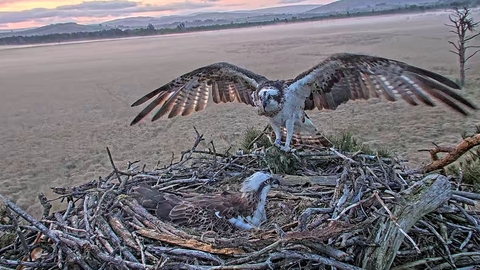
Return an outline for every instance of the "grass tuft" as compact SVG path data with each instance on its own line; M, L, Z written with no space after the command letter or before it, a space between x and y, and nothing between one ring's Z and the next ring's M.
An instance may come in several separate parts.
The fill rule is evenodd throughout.
M265 134L258 139L257 138L261 135L262 135L263 131L255 128L253 127L248 127L246 131L244 133L243 138L241 142L241 148L246 152L248 152L254 148L254 140L257 139L256 143L258 147L264 147L268 148L268 147L272 146L272 144L269 139L267 135Z
M480 149L478 148L473 150L466 154L467 156L460 161L458 161L458 164L451 165L447 168L448 174L452 174L458 177L460 176L460 168L463 174L463 183L473 185L475 192L480 192Z
M267 166L273 173L282 174L295 174L301 165L301 161L292 153L286 153L273 145L271 141L266 134L262 135L263 131L250 126L244 133L243 137L240 143L242 149L246 152L250 152L254 147L254 141L257 147L264 147L267 149L265 157L260 160L262 166ZM377 155L380 157L390 157L391 155L389 151L385 148L381 148L374 150L367 145L362 143L349 132L343 132L337 135L327 137L333 144L336 149L342 152L354 152L361 151L368 155Z
M449 174L453 174L460 178L460 169L463 175L463 183L473 185L475 191L480 193L480 147L478 146L471 150L467 153L460 159L454 164L447 167L447 171ZM461 134L463 139L473 136L465 132ZM475 126L475 133L480 135L480 125Z
M16 238L16 234L14 230L10 231L6 230L0 232L0 249L8 246L14 242ZM7 212L7 207L4 203L0 204L0 225L12 225L12 223L9 218Z
M333 143L333 144L336 149L342 152L354 152L361 151L368 155L377 155L381 157L390 157L391 155L388 149L384 148L380 148L375 150L371 148L367 145L362 143L349 132L348 131L344 131L339 134L326 137Z
M273 146L267 149L265 157L259 162L263 166L267 166L273 173L278 174L295 174L300 166L300 162L292 153L288 153L283 151L277 147Z

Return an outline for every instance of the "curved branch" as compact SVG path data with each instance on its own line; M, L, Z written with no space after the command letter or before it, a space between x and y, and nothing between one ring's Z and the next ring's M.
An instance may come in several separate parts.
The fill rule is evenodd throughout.
M480 144L480 134L476 134L475 136L469 137L465 139L454 148L437 147L431 150L430 149L430 153L434 153L447 152L446 156L440 159L435 160L420 169L415 171L417 173L427 173L443 168L448 165L454 162L464 154L472 148Z

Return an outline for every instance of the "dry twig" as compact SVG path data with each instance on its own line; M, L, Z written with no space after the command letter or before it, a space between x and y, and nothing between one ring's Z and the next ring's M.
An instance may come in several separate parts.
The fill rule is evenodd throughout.
M259 231L207 232L195 228L181 227L159 219L128 195L133 187L140 185L154 186L162 192L173 192L185 196L190 193L229 192L239 189L240 178L255 171L268 169L268 164L264 164L265 152L259 151L240 155L218 154L212 141L210 150L202 151L196 149L204 137L195 129L196 136L192 148L183 152L179 162L172 161L169 166L148 171L136 161L129 163L125 171L119 170L107 148L113 170L110 174L79 186L52 188L60 196L49 200L40 196L45 211L41 221L35 219L6 198L0 195L11 213L8 224L0 225L5 234L13 236L12 242L0 249L0 267L82 269L305 269L328 265L335 269L408 269L416 267L446 269L453 266L460 268L476 265L480 258L480 211L465 209L461 204L477 204L480 196L461 182L452 187L445 176L411 174L400 160L371 157L359 154L322 151L297 152L295 158L298 165L296 175L285 175L283 185L269 194L266 207L268 220ZM463 141L443 158L436 158L441 148L431 151L436 160L424 168L425 172L443 167L478 143L479 137L475 136ZM49 201L66 199L65 210L50 214Z

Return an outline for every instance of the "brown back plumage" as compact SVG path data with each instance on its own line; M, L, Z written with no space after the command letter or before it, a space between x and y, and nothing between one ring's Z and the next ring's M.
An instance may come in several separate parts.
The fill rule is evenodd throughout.
M254 197L244 198L238 193L229 193L225 192L221 194L207 195L209 194L200 194L187 197L181 197L171 194L161 192L149 186L142 185L134 188L132 195L143 207L163 220L170 221L179 225L193 227L197 229L221 231L230 231L236 229L228 222L228 218L251 215L254 210L257 202Z
M384 96L388 101L395 101L400 97L413 106L422 103L431 106L436 104L429 97L435 97L461 114L468 115L462 105L474 109L478 109L473 104L456 93L451 89L459 89L458 85L449 79L439 74L398 61L384 58L365 55L343 53L332 55L316 66L301 74L289 83L295 87L300 83L310 95L305 102L305 110L322 109L329 109L334 110L341 104L350 100L365 99Z
M223 103L236 101L254 106L251 95L258 85L267 80L264 76L259 75L253 72L228 63L221 62L202 67L178 77L170 82L147 94L132 104L132 107L140 105L149 100L156 97L148 106L143 109L131 123L132 126L137 123L156 108L160 107L151 120L154 121L167 114L169 118L179 115L185 116L197 111L204 110L211 94L215 103Z

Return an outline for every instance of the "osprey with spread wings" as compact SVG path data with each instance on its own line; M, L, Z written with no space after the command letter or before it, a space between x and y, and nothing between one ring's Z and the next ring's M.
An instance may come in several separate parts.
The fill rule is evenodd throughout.
M137 100L132 106L137 106L153 98L152 102L140 112L130 125L136 124L154 109L160 107L151 120L156 120L165 115L169 118L180 115L185 116L204 109L211 94L215 103L240 102L256 107L259 115L267 116L276 138L274 143L286 152L290 150L292 138L297 134L316 132L316 129L306 114L305 110L323 109L334 110L341 104L351 100L385 97L389 101L395 101L401 98L411 105L425 104L429 106L436 106L431 97L436 98L463 115L468 115L466 108L477 110L475 105L458 94L453 89L461 89L456 83L439 74L395 60L365 55L343 53L332 55L317 65L290 80L270 80L249 70L227 63L221 62L198 68L175 79ZM280 145L283 133L286 133L284 145Z

